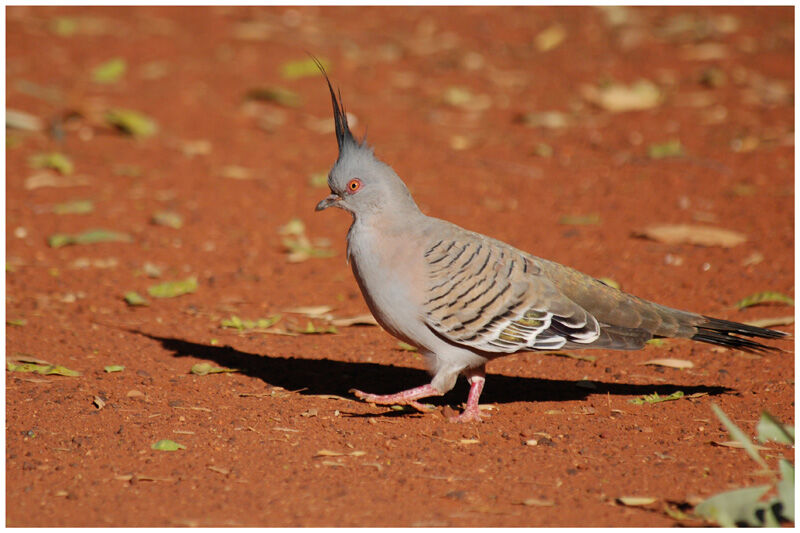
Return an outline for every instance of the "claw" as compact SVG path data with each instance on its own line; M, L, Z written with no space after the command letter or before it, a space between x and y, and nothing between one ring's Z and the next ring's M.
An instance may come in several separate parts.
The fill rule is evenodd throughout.
M488 417L490 415L483 415L479 409L474 409L466 408L461 414L454 416L449 416L448 421L452 423L480 422L484 416Z
M422 412L429 412L436 408L419 403L417 400L442 394L429 384L393 394L384 395L380 395L364 392L357 389L352 389L349 391L358 398L370 403L378 405L409 405Z

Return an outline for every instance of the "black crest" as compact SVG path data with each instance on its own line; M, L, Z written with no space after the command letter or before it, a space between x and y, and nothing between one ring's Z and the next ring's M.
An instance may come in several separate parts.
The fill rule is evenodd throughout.
M328 85L331 97L332 103L337 141L340 153L341 153L346 143L350 144L357 145L358 143L350 131L345 110L341 100L341 94L339 91L338 99L323 65L314 55L310 56L325 78Z

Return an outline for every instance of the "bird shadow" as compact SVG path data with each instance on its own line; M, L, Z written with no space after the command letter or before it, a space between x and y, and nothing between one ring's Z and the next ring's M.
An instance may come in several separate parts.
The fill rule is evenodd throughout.
M268 385L280 387L306 395L332 395L351 397L350 389L354 388L380 394L393 393L430 382L430 376L423 370L374 363L268 356L244 352L228 346L213 346L135 331L139 334L158 342L176 358L191 357L210 360L221 366L238 369L242 374L260 379ZM481 400L487 403L497 403L582 400L593 394L607 394L625 396L637 396L656 393L663 396L674 393L679 389L687 395L697 393L720 395L734 390L723 386L692 386L668 384L634 384L593 381L589 382L512 376L500 374L487 374L487 385ZM469 391L465 380L460 380L456 387L441 398L432 398L425 403L442 405L462 402Z

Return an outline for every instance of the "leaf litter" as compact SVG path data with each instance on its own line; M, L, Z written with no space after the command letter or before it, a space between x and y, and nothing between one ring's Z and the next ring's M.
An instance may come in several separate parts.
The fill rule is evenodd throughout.
M175 451L183 449L186 449L186 446L178 443L174 441L167 439L163 439L151 445L151 449L155 450L164 451Z
M305 224L299 218L293 218L285 225L279 229L279 233L284 236L282 240L282 244L289 253L287 259L290 263L302 262L312 258L325 258L334 256L335 252L327 247L331 244L325 239L319 239L312 241L307 235L305 229Z
M716 227L697 225L681 224L675 225L666 224L651 226L633 234L638 237L642 237L666 244L674 245L679 244L689 244L709 247L716 246L728 248L736 246L747 241L747 237L739 232Z
M283 316L279 314L274 314L269 317L252 320L246 319L242 319L233 314L230 318L221 320L220 326L224 328L235 329L241 332L252 330L265 330L271 327L280 321Z
M76 377L81 375L80 372L72 370L60 365L53 365L30 363L19 363L7 360L7 370L13 372L35 373L45 375L59 375L69 377Z
M92 79L95 83L106 84L112 84L117 82L125 75L127 68L127 62L122 58L116 57L105 62L99 65L92 70Z
M149 302L142 296L138 292L134 291L130 291L125 293L124 298L125 302L130 306L148 306Z
M158 125L154 119L138 111L127 109L118 108L107 111L105 115L105 122L122 132L135 138L145 138L155 135L158 131Z
M155 298L171 298L196 292L198 285L197 279L195 277L191 277L184 280L171 281L151 286L147 290L148 294Z
M661 359L653 359L639 364L644 365L648 365L659 366L678 369L692 368L695 366L691 361L671 358L663 358Z
M117 242L124 242L128 243L133 241L132 236L127 233L112 230L102 229L92 229L76 234L64 234L60 233L54 234L48 237L48 245L53 248L57 248L69 245L81 245L98 243Z
M280 69L281 75L284 79L291 80L312 76L321 76L322 74L315 60L311 58L301 60L291 61L282 64ZM330 71L330 64L328 60L322 58L318 58L319 62L326 71Z
M270 102L289 108L296 108L302 106L302 101L299 95L294 91L278 86L266 86L249 89L246 94L246 99L251 100Z
M72 201L66 202L54 205L52 209L52 213L60 215L73 214L87 214L94 211L94 203L90 200L74 200Z
M192 366L190 370L191 373L196 375L203 376L210 374L239 372L239 369L234 369L219 367L214 367L208 363L199 363Z
M735 307L741 310L752 306L764 304L775 303L785 304L790 306L794 306L794 299L776 291L763 291L748 296L742 299L735 304Z
M153 214L151 220L152 224L169 227L175 229L180 229L183 225L183 218L179 213L172 211L160 211Z
M644 110L654 108L660 105L663 99L663 94L656 84L647 80L640 80L630 85L615 83L609 83L598 87L586 85L582 89L583 96L586 100L607 111L618 113L623 112Z
M49 153L42 153L34 155L29 159L29 163L32 168L39 169L51 169L56 171L62 175L71 175L74 171L74 165L69 157L59 152L51 152Z
M676 392L666 396L661 396L657 393L653 393L652 395L645 395L641 397L629 400L629 404L630 403L637 405L650 404L654 404L668 401L672 401L680 399L684 397L684 393L681 391L676 391Z

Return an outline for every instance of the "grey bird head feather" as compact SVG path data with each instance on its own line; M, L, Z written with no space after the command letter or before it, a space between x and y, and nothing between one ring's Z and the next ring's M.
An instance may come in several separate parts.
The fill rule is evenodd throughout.
M340 157L349 145L358 146L364 143L356 140L349 128L347 117L342 101L341 94L339 90L338 98L325 69L321 62L315 56L310 56L323 75L327 83L330 92L334 116L335 130Z
M350 130L340 92L338 97L322 64L312 56L313 59L325 78L331 97L339 155L328 176L328 184L332 193L316 205L317 211L336 206L352 213L354 217L382 212L387 214L396 213L412 214L419 211L404 183L391 168L376 157L371 147L365 143L365 139L357 140Z

